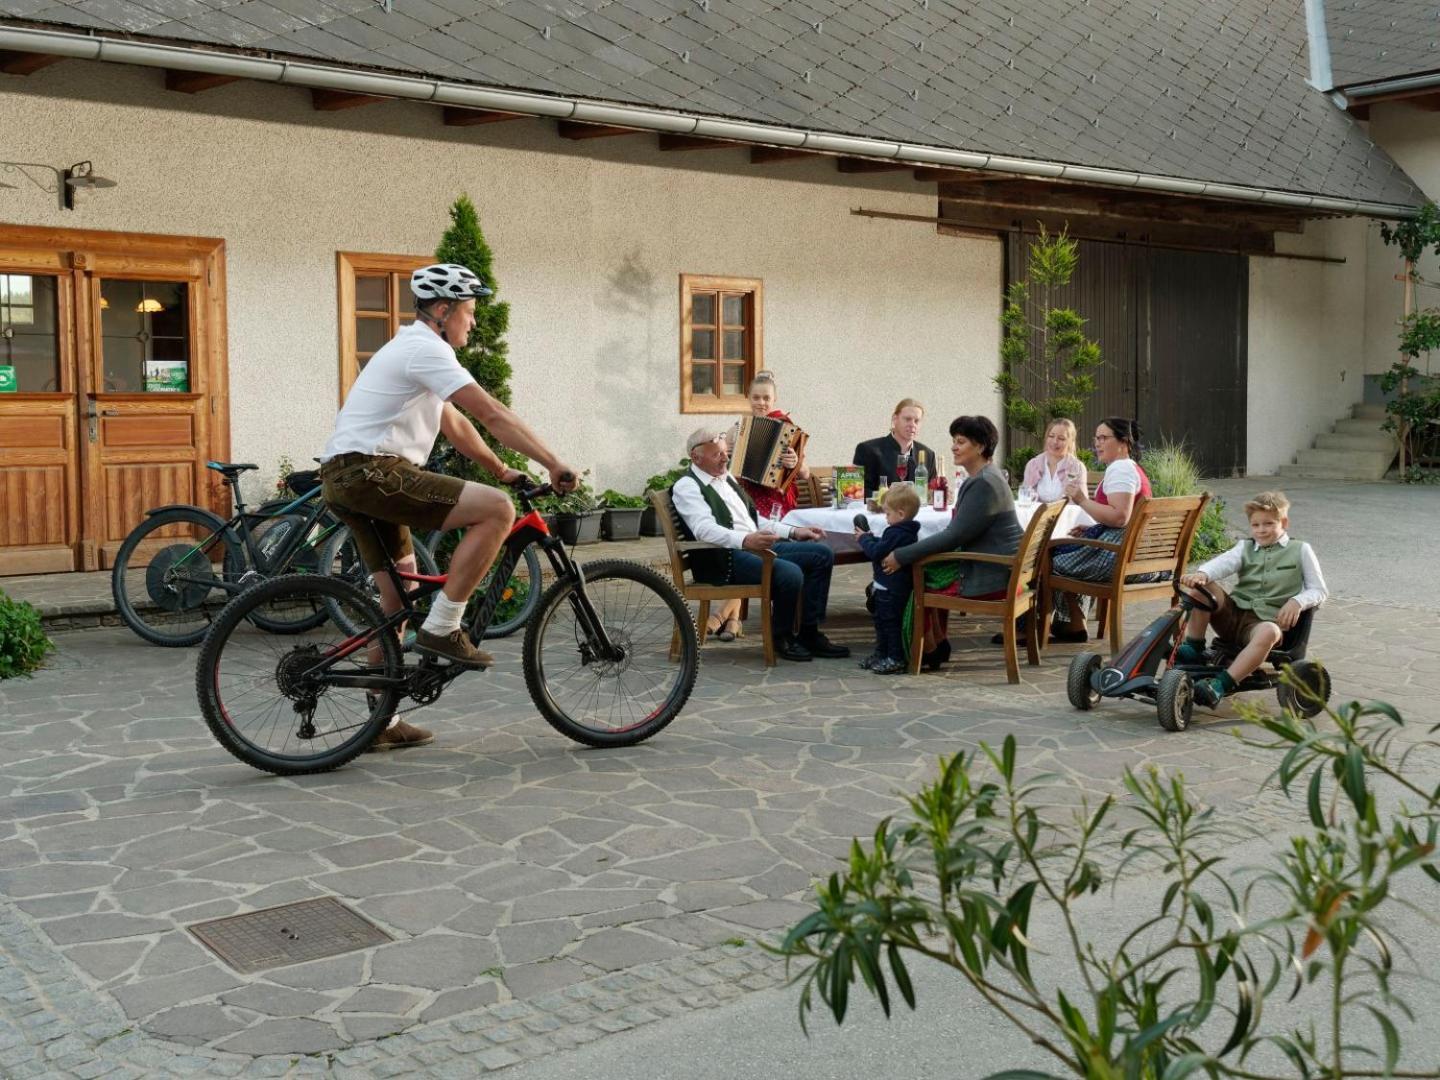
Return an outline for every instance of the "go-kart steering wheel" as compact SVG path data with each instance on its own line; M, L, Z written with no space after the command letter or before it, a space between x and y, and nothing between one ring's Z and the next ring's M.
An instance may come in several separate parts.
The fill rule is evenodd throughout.
M1204 585L1195 585L1193 586L1183 586L1179 594L1182 605L1187 605L1212 614L1218 609L1219 601ZM1200 595L1193 595L1183 589L1192 589Z

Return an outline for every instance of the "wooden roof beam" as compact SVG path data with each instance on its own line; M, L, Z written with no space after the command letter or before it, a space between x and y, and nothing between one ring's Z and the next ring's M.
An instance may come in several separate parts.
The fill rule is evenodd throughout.
M1225 229L1123 218L1076 217L1064 212L1052 212L980 205L953 206L942 204L941 223L967 228L1008 231L1023 230L1033 232L1039 222L1054 233L1066 227L1076 239L1114 240L1245 254L1267 255L1275 252L1273 233L1264 230Z
M313 108L318 111L339 111L373 104L389 99L380 96L315 88L311 91Z
M240 77L234 76L184 71L170 69L165 71L165 84L167 90L190 94L198 93L237 81Z
M764 164L817 156L816 152L803 149L763 146L752 146L750 153L750 164Z
M445 106L443 110L444 125L449 126L472 126L527 118L523 114Z
M1111 218L1147 219L1184 225L1230 227L1303 233L1303 217L1295 212L1277 208L1249 207L1212 200L1169 200L1131 196L1103 189L1084 191L1011 181L997 184L973 185L952 189L943 187L939 196L941 203L970 204L1004 207L1023 213L1050 213Z
M40 53L0 50L0 72L8 74L26 76L65 58L60 56Z
M998 172L979 170L949 169L923 166L914 168L914 179L923 182L950 182L971 183L984 180L1002 179L1013 175Z
M640 129L610 125L592 124L568 120L558 120L557 131L562 138L573 140L583 140L634 134L640 133Z
M897 171L910 171L914 166L903 162L893 161L883 161L860 158L841 157L836 160L837 169L840 173L851 174L862 174Z
M663 151L678 151L732 148L747 145L736 141L673 133L660 133L658 137L658 148Z

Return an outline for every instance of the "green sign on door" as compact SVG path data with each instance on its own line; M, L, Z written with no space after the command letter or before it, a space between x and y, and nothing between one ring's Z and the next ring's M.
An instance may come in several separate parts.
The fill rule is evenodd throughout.
M0 393L18 393L18 385L15 367L10 365L0 365Z

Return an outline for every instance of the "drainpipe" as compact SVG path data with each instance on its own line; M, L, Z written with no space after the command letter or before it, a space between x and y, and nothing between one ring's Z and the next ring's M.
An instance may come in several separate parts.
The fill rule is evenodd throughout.
M1329 41L1324 9L1324 0L1305 0L1310 75L1309 82L1314 88L1326 93L1333 89L1333 81Z
M311 63L221 53L202 49L125 40L87 33L0 27L0 49L178 70L470 108L506 112L852 156L904 162L910 165L1000 172L1022 176L1248 202L1329 213L1395 218L1414 217L1416 207L1194 180L912 144L686 114L654 108L597 102L578 98L481 87L421 77L374 73Z

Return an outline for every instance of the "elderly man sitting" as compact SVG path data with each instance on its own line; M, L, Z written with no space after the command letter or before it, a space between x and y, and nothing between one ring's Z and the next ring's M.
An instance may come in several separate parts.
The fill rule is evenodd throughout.
M749 496L728 473L729 453L724 432L708 427L693 432L686 441L692 468L672 485L671 496L687 539L716 544L726 550L694 553L691 562L697 579L709 584L755 584L761 581L762 560L757 553L772 549L776 555L771 578L773 622L779 656L792 661L848 657L851 650L828 640L819 628L825 616L834 561L833 551L813 541L824 535L821 530L780 524L778 535L759 531L755 507ZM798 633L795 624L796 600L803 594Z

